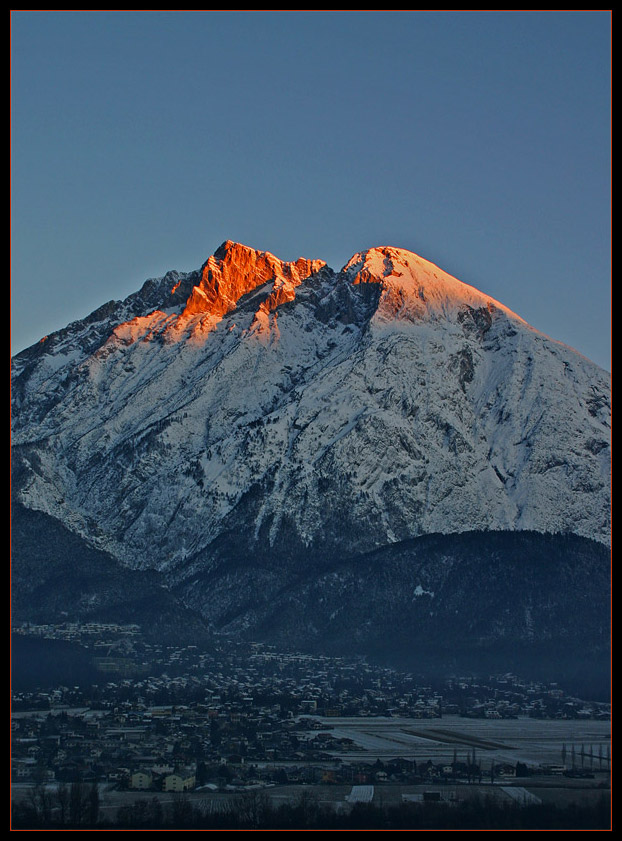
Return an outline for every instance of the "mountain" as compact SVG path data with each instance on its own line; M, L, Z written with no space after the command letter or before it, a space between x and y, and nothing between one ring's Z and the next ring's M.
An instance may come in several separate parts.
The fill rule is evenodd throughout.
M277 586L251 561L208 571L184 594L190 600L202 592L211 592L210 612L215 625L233 635L243 634L250 623L253 635L287 648L293 646L321 653L368 655L375 659L438 675L468 669L489 673L511 670L531 676L592 684L607 698L610 629L608 609L610 598L608 547L578 536L542 534L529 531L474 531L447 535L433 534L391 544L365 554L310 566L281 577ZM242 609L231 613L231 580L235 580ZM229 589L222 588L223 580L229 581Z
M320 260L284 261L228 240L195 273L170 272L121 302L113 301L17 355L13 361L13 492L17 503L53 518L94 549L107 553L126 568L157 571L180 597L216 627L251 634L277 627L260 605L277 604L286 591L306 614L309 585L316 594L322 574L336 575L344 562L365 571L371 593L379 579L370 560L374 552L414 551L412 541L435 534L457 558L456 535L478 534L483 547L489 532L530 532L541 553L551 536L575 536L576 579L605 570L592 581L605 582L610 528L610 387L608 374L572 349L540 333L500 303L407 250L381 246L355 255L338 274ZM491 576L491 554L483 549L476 565L481 576ZM314 636L298 626L296 641Z
M144 635L152 639L207 640L207 634L200 616L187 607L169 591L160 574L155 571L140 572L128 569L106 553L91 547L56 520L41 512L27 509L18 502L13 504L11 523L13 556L16 560L12 572L12 617L14 622L56 623L61 624L68 621L134 624L139 616Z

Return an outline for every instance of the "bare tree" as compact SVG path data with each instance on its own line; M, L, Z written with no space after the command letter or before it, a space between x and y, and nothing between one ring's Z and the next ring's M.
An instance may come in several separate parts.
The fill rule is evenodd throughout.
M56 799L58 804L59 814L59 821L61 825L65 824L68 818L69 804L69 797L70 795L68 785L63 781L58 784L56 791Z
M185 793L176 793L173 795L172 810L172 820L174 828L180 828L188 826L192 823L193 813L194 810L190 801Z
M98 823L99 815L100 801L99 790L97 782L94 780L88 793L88 824L92 827Z
M84 783L80 779L71 783L69 798L69 816L71 825L80 825L86 822L88 811L88 792Z
M243 797L238 805L238 813L242 822L252 828L258 828L265 825L267 816L270 814L272 808L270 799L265 792L261 792L253 791Z
M52 819L52 796L42 781L38 780L29 792L29 798L30 804L34 810L40 823L45 826L50 826Z

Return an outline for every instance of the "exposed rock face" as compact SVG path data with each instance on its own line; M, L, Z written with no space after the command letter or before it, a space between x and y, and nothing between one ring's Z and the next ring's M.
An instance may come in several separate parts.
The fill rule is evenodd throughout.
M338 274L317 259L285 263L270 254L227 241L198 271L150 281L123 302L112 302L17 356L14 361L14 493L21 504L53 516L73 532L131 567L158 569L197 608L226 625L228 611L240 628L259 587L272 594L297 570L309 570L423 535L495 530L570 533L608 544L610 528L609 378L607 373L571 349L539 333L503 305L408 251L383 246L355 255ZM210 575L218 569L217 606Z
M294 299L296 286L317 272L326 265L324 261L301 258L294 263L281 261L268 252L259 252L228 240L208 259L201 272L201 280L193 289L181 316L200 314L222 316L234 309L241 297L257 288L269 283L273 284L271 293L261 301L260 308L265 313L271 312L280 304Z

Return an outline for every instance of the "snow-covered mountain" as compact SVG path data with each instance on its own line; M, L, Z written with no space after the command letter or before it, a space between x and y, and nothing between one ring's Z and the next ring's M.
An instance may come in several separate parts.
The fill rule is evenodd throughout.
M283 261L228 240L196 273L170 272L121 302L111 302L13 358L13 458L15 498L25 507L52 516L73 533L131 568L158 570L196 608L223 628L230 621L252 624L253 597L269 598L295 576L423 535L497 531L575 534L608 545L610 526L609 374L575 351L537 331L503 305L409 251L384 246L356 254L338 274L320 260Z
M251 540L276 540L285 520L304 545L322 542L335 513L326 502L334 495L354 525L362 548L426 533L491 528L569 531L606 541L609 533L609 375L573 350L537 332L504 306L411 253L393 248L376 248L354 256L338 275L319 261L282 262L271 256L227 241L197 274L170 273L121 303L112 302L18 355L14 361L14 441L17 461L24 469L17 489L21 501L72 525L95 543L136 564L163 567L178 563L217 537L222 522L251 488L267 487Z

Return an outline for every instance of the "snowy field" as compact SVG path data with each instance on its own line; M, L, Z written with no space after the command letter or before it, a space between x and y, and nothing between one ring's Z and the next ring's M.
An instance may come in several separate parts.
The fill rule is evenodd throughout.
M352 739L356 747L347 753L347 760L385 760L398 757L436 763L453 759L454 749L459 760L471 755L474 749L478 758L487 765L490 761L514 763L519 761L532 765L561 764L564 745L566 749L566 764L570 766L572 749L574 745L576 763L580 765L580 755L583 747L585 765L589 764L588 755L592 749L594 767L598 768L599 750L605 758L610 742L610 721L578 720L559 721L524 718L503 720L469 719L455 716L447 716L440 719L346 718L322 719L323 723L330 723L333 728L330 732L333 737Z

